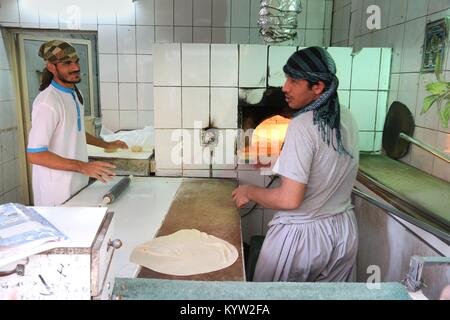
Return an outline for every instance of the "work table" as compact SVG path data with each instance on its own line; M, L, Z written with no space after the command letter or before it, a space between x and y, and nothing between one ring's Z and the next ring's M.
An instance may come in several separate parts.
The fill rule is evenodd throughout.
M235 180L218 179L171 178L150 177L134 177L130 185L107 209L115 213L115 223L114 238L122 239L123 245L116 253L114 260L116 271L116 277L130 278L139 277L151 278L211 280L245 280L243 261L241 231L239 214L231 198L231 192L236 184ZM131 253L135 247L158 236L167 235L182 229L194 228L223 239L235 246L239 254L239 258L232 266L215 272L187 277L174 277L161 274L145 268L141 270L139 266L129 261ZM97 206L102 202L102 198L122 177L116 177L106 184L97 181L66 202L64 206Z

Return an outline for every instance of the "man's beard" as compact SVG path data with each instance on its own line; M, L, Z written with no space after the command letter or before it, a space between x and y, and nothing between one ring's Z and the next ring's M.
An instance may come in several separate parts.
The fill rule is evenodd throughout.
M66 83L75 84L81 82L81 77L78 78L80 79L75 81L69 80L68 80L59 72L60 71L56 69L57 76L58 78L61 82ZM78 72L73 72L76 73Z

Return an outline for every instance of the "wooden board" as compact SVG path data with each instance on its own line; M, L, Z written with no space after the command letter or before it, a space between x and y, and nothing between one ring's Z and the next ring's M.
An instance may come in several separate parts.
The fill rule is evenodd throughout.
M171 234L182 229L196 229L207 233L222 239L235 246L239 254L237 261L232 265L224 269L208 273L189 276L175 276L159 273L143 267L138 277L145 278L220 281L245 281L245 274L242 253L242 243L241 228L239 210L235 207L231 194L237 184L236 180L220 179L189 179L185 178L182 183L160 229L156 236L163 236Z

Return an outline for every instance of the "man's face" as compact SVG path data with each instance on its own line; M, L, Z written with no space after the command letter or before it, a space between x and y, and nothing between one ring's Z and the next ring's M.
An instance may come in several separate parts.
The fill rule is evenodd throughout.
M290 108L295 109L300 109L308 104L312 101L317 99L320 95L323 90L321 83L314 85L310 89L308 86L308 82L303 79L294 79L288 76L282 89L285 95L285 99Z
M75 84L80 82L81 81L79 60L78 58L75 60L68 60L63 62L59 62L55 64L54 63L55 69L54 76L55 76L62 82Z

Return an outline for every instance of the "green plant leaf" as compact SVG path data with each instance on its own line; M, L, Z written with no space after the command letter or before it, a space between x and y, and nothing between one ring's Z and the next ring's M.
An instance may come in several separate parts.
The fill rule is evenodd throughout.
M423 107L421 113L422 114L426 113L430 108L434 102L435 102L439 99L440 95L432 95L424 98Z
M450 88L449 83L445 82L433 82L435 83L431 83L426 86L426 90L435 95L440 95L446 93L449 89Z
M439 113L441 122L444 128L448 128L448 123L450 119L450 102L446 102L448 103L443 107L441 109Z

